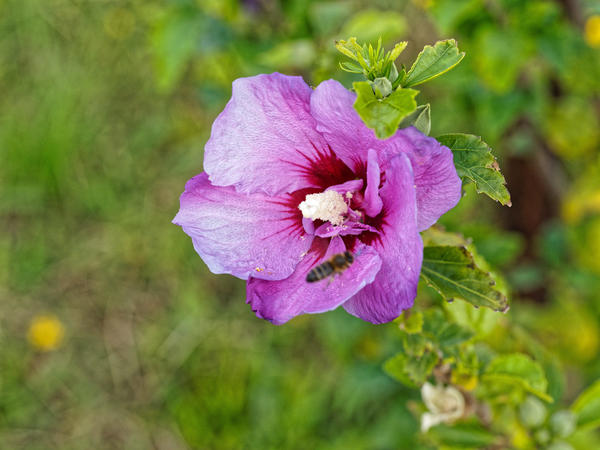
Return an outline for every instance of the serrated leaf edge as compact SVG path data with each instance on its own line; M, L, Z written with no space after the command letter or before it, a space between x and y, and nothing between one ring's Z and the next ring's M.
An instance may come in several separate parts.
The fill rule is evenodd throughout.
M500 199L493 198L488 194L478 188L477 181L483 182L484 183L491 188L493 187L483 179L476 180L472 177L466 175L462 178L464 182L465 178L475 183L477 193L483 193L492 199L506 206L511 207L512 203L510 199L510 193L507 187L506 179L501 172L495 156L492 152L492 148L483 140L481 136L459 133L448 133L436 137L437 140L442 137L455 136L470 136L474 137L485 146L487 152L490 157L490 161L484 166L473 166L476 167L492 170L498 173L502 176L502 184L508 196L508 201L505 202ZM477 148L451 148L451 151L477 151ZM455 165L459 166L467 172L466 168L455 162Z
M459 291L463 289L476 295L492 303L496 303L497 301L478 292L460 285L455 281L429 269L423 265L421 272L421 276L427 284L436 290L446 301L450 302L455 299L447 297L437 285L437 284L424 274L423 271L427 271L436 275L454 285L459 287ZM470 262L467 266L484 274L490 278L491 282L489 286L496 285L490 273L484 271L477 266L472 255L465 246L429 246L432 247L453 247L461 249L464 256L468 258ZM505 304L504 308L489 308L495 311L504 313L508 312L510 306L507 297L499 291L494 290L500 294ZM434 260L423 258L423 262L428 261L452 265L464 265L463 263L450 261ZM461 298L461 299L470 303L467 299ZM480 306L472 305L477 308Z

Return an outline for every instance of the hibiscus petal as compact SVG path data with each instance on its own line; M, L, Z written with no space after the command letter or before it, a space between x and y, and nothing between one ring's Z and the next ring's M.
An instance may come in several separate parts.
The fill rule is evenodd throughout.
M213 273L228 273L243 279L253 277L269 280L279 280L288 277L310 247L313 237L305 233L301 225L301 214L296 207L296 201L288 196L272 197L259 193L247 195L239 193L232 187L213 186L209 181L207 173L202 173L189 180L180 199L180 210L172 222L180 226L193 240L194 248Z
M210 138L205 147L204 166L212 184L222 186L234 185L238 191L246 193L263 192L273 195L310 187L324 188L339 181L335 173L341 171L351 175L350 171L332 152L324 139L316 130L316 122L310 113L309 103L312 90L300 77L274 74L237 79L233 84L231 100L214 122Z
M364 200L362 204L362 208L367 215L367 216L374 217L378 215L382 209L383 203L379 195L380 177L380 168L377 159L377 154L375 150L369 149L368 153L367 168L367 186L364 195Z
M374 281L359 292L342 306L351 314L373 323L386 323L398 317L403 310L412 306L416 295L423 254L423 244L417 229L416 206L416 198L411 165L407 157L402 154L389 161L385 183L379 191L383 201L383 221L380 227L380 233L370 244L380 255L382 262L381 268Z
M302 225L305 232L310 235L314 235L315 233L314 223L312 219L304 218L302 218Z
M363 184L363 179L354 179L338 185L328 187L325 191L333 190L340 193L340 194L344 195L349 192L352 193L358 191L362 188Z
M317 120L317 130L323 134L332 149L339 158L356 173L360 173L365 166L367 159L367 153L369 149L377 149L381 147L381 142L376 137L373 131L366 127L354 109L353 105L356 99L356 94L348 90L341 84L334 80L328 80L319 84L312 94L310 101L311 114Z
M395 135L386 141L380 160L388 160L401 153L406 154L410 159L414 174L417 193L418 229L421 231L430 227L446 212L456 206L461 196L462 183L456 172L451 150L441 144L433 138L426 136L413 127L409 127L398 131Z
M381 261L376 251L360 242L353 250L355 254L355 260L345 271L334 278L311 283L306 282L307 274L312 268L328 259L333 255L345 251L345 245L340 237L335 237L330 240L316 238L309 252L299 264L293 274L285 280L275 281L266 281L255 279L250 279L247 284L247 302L251 304L258 317L264 318L278 325L283 324L295 316L306 313L319 313L331 310L336 308L374 279L381 266Z

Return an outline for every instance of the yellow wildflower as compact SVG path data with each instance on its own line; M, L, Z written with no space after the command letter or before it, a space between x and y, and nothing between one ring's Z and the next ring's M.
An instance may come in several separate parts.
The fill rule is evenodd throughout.
M588 18L585 25L585 29L584 34L585 40L589 46L594 47L600 48L600 15L593 15Z
M33 318L28 331L28 339L32 346L43 351L48 351L55 350L61 343L64 336L64 328L62 324L55 316L47 315L40 315Z

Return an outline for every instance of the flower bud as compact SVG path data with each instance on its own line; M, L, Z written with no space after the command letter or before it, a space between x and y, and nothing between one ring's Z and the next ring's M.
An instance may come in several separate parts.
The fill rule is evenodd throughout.
M535 438L538 443L544 445L549 443L551 439L551 435L550 432L546 429L539 429L534 435Z
M391 82L385 77L376 78L372 83L372 86L377 98L382 98L386 97L392 93L393 89Z
M427 382L422 387L421 392L423 401L429 410L429 412L423 414L421 418L421 431L425 432L430 428L441 423L451 423L463 416L465 412L465 400L461 392L452 386L445 387L441 386L434 386Z
M543 424L547 415L547 411L545 406L542 401L534 397L530 396L520 405L519 414L521 421L526 427L533 428L537 427Z
M576 419L575 414L570 411L566 410L561 410L552 415L550 419L550 426L555 435L563 438L567 437L573 433L576 427Z

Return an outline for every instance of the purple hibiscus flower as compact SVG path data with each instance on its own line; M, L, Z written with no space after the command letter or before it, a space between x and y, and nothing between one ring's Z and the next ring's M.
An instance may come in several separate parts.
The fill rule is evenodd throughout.
M373 323L384 323L394 319L413 304L422 263L423 245L419 232L431 226L444 213L456 205L461 195L461 182L456 172L451 151L412 127L400 130L388 140L378 140L353 109L355 95L333 80L325 81L313 90L301 78L275 73L236 80L233 84L232 98L213 124L211 136L205 147L204 172L189 180L180 199L180 210L174 220L192 238L195 249L213 273L228 273L247 281L247 301L259 317L281 324L300 314L325 312L341 305L351 314ZM346 250L354 254L354 262L344 271L328 281L307 283L306 276L313 267Z

